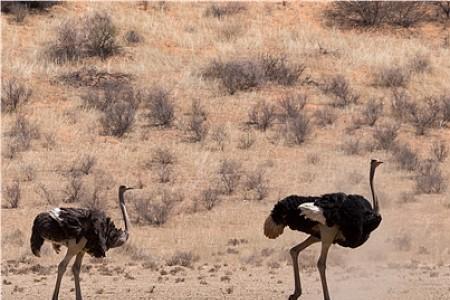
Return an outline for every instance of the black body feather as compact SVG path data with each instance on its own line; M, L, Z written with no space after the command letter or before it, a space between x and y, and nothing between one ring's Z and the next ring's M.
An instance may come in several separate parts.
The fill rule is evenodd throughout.
M319 223L306 218L300 215L300 210L299 205L309 202L314 203L314 205L320 207L326 220L327 226L338 226L344 238L336 239L334 242L344 247L348 247L355 248L363 244L369 237L371 232L377 228L381 221L381 216L375 213L372 208L370 202L360 195L347 195L343 193L334 193L332 194L326 194L319 197L304 197L293 195L287 197L279 201L274 207L271 213L271 217L276 224L287 226L291 229L304 232L320 238L320 232L317 226Z
M105 257L107 249L115 247L119 243L123 233L122 229L117 229L111 219L105 215L102 211L96 210L77 208L60 208L57 219L49 212L40 213L35 219L33 224L31 240L31 246L32 252L39 257L39 251L45 239L57 243L63 243L71 239L75 239L78 243L82 237L86 238L87 242L84 250L89 254L96 257Z

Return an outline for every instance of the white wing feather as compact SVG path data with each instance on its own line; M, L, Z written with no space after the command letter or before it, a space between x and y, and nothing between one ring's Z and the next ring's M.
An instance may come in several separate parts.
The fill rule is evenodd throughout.
M306 218L320 223L324 225L326 225L326 220L320 207L314 205L314 203L308 202L300 205L299 204L299 208L301 211L300 215L304 216Z

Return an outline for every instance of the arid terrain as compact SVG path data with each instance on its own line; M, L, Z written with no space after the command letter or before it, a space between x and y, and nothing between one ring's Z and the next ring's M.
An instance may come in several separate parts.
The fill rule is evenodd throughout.
M39 258L32 255L29 241L34 217L40 212L59 206L102 208L120 228L123 224L116 195L119 185L138 187L124 195L133 227L127 245L108 251L105 260L85 256L81 273L81 288L85 299L286 299L292 293L294 285L289 249L305 239L307 235L287 229L278 239L270 240L263 235L263 223L277 201L289 195L319 195L333 192L358 193L370 200L369 165L371 157L384 161L375 178L383 222L364 245L355 249L334 246L330 249L327 272L332 299L450 300L450 157L450 21L444 5L432 4L387 9L385 20L364 20L349 7L323 2L211 3L141 2L70 2L39 8L14 7L1 13L2 130L1 299L51 299L58 267L66 249L57 255L46 242ZM316 263L321 247L315 244L300 254L303 299L324 299ZM75 299L74 277L69 267L61 285L60 299ZM408 12L391 16L387 11Z

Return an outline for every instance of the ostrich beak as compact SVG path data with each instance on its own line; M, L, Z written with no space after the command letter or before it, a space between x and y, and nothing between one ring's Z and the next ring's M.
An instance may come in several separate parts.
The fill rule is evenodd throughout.
M131 190L136 188L133 187L129 187L124 190Z

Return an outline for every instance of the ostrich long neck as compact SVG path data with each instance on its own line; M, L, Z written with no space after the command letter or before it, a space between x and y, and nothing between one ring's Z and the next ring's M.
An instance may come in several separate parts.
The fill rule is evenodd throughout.
M379 213L379 206L378 199L375 193L373 181L375 173L375 168L377 167L373 164L370 169L370 186L372 195L373 203L373 208L376 214L378 215Z
M119 192L119 203L123 216L125 227L125 239L128 239L128 231L130 227L129 220L125 205L124 196L124 192Z

